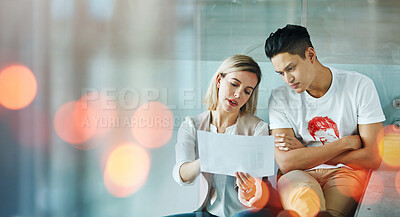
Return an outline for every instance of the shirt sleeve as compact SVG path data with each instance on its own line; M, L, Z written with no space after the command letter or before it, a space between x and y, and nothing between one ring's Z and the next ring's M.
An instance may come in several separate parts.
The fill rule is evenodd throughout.
M284 100L283 101L284 95L282 91L273 90L270 97L269 101L269 105L268 108L269 112L270 128L273 129L288 128L292 128L292 127L285 113L285 108L283 104Z
M184 121L179 128L177 138L177 142L175 146L176 158L176 163L173 169L173 177L176 182L181 186L190 185L194 184L194 182L190 183L191 182L183 182L180 175L179 170L183 163L190 162L194 161L196 156L195 151L195 147L196 131L193 122L190 117L186 117Z
M370 124L375 123L382 122L386 120L382 109L377 91L373 82L370 78L364 77L361 81L359 87L357 91L357 114L358 124Z

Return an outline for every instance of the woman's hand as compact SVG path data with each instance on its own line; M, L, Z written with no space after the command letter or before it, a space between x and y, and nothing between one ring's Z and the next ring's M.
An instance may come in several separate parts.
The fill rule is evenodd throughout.
M237 178L236 182L238 186L239 187L238 192L240 196L241 197L247 201L248 201L255 196L256 190L256 188L255 179L247 173L240 172L236 172L236 178Z
M275 135L275 146L280 150L284 151L288 151L299 148L303 148L305 147L296 137L287 135L288 134L282 133L278 133L276 134Z

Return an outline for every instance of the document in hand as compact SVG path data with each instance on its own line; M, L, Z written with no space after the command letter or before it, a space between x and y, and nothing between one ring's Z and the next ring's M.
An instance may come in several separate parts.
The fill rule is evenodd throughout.
M211 173L235 176L235 172L246 172L255 177L261 177L275 175L274 143L274 136L251 136L233 135L213 133L204 131L197 131L199 155L201 171Z

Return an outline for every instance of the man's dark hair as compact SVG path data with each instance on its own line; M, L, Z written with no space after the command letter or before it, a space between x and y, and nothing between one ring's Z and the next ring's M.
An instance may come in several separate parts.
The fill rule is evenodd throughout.
M285 28L279 29L275 32L270 34L266 41L265 46L265 50L266 56L270 59L276 55L282 53L286 52L293 55L298 55L305 60L305 52L308 47L313 47L310 38L310 36L306 28L301 26L288 24Z

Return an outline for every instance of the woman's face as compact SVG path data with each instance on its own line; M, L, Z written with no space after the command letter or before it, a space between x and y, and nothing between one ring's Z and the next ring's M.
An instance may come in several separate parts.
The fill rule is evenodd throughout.
M227 74L223 78L220 74L217 78L218 96L218 104L217 109L222 109L227 112L239 112L241 107L247 102L253 91L258 82L257 75L253 73L246 71L238 71L236 72L232 72Z

